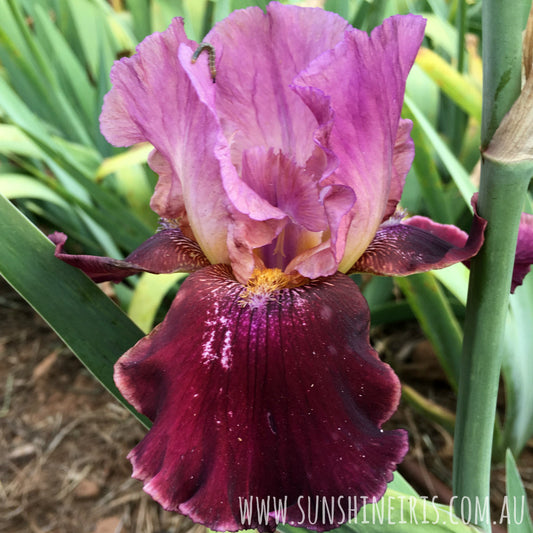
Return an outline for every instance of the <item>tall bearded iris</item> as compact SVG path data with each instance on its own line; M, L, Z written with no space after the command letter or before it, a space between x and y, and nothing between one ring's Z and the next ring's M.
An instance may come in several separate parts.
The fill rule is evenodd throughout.
M57 256L82 269L96 281L118 281L135 272L193 272L180 289L164 321L119 359L115 368L115 382L128 401L153 421L153 428L130 454L135 476L165 509L181 512L213 529L234 531L243 527L273 528L277 517L260 518L254 504L246 522L241 514L243 500L283 500L287 506L286 522L327 531L348 519L363 502L379 499L408 448L404 430L384 431L380 428L396 409L401 391L397 377L369 345L369 310L349 272L402 275L446 266L470 258L481 246L484 222L476 216L470 238L454 226L442 226L420 216L404 220L395 213L414 151L410 135L411 123L400 118L405 82L423 37L424 20L416 16L392 16L368 36L331 12L270 3L266 14L257 7L238 11L215 26L205 39L216 51L216 84L212 81L206 53L191 62L198 44L188 39L179 18L164 32L144 39L134 56L117 62L112 71L113 88L106 98L100 122L108 141L121 147L148 140L155 148L148 162L160 177L150 206L162 217L162 229L123 261L63 253L64 234L53 234ZM333 516L315 521L315 512L334 499Z

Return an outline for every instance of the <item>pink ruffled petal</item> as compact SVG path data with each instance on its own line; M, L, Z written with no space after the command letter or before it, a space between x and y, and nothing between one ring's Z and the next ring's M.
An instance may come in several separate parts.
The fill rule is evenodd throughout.
M322 177L321 173L315 174L312 169L301 167L283 153L276 153L271 149L257 147L243 152L242 179L262 198L278 209L284 216L288 216L293 223L297 224L310 231L324 231L328 227L323 206L319 200L318 180ZM257 219L256 215L251 217Z
M324 174L332 171L332 158L318 153L313 141L317 128L315 116L291 89L290 84L297 73L319 54L332 47L343 38L348 23L336 15L319 10L303 9L271 3L266 14L256 7L236 12L215 27L205 40L214 45L217 55L217 86L211 83L206 65L191 65L189 52L183 51L182 63L197 91L200 98L218 119L226 136L219 138L216 152L220 162L224 188L235 209L256 221L270 221L268 226L288 215L293 222L304 226L298 237L291 231L298 244L282 251L286 256L285 265L306 246L315 247L321 245L322 237L307 234L306 230L313 232L326 230L326 219L318 182ZM245 224L246 230L230 227L228 245L232 265L241 282L246 280L252 272L237 261L244 261L248 267L254 263L251 253L254 247L270 245L258 237L267 233L262 225ZM313 272L332 274L337 267L329 261L327 270L319 271L314 264ZM277 172L281 179L271 180L270 171ZM326 105L327 122L331 120L331 109ZM287 26L297 25L291 32L286 34ZM279 266L273 257L267 264ZM269 248L280 250L275 241ZM280 176L283 170L288 171L286 176ZM267 249L259 253L265 257ZM249 240L243 242L245 234Z
M426 217L416 216L403 221L394 221L383 224L378 230L373 240L365 252L353 266L349 272L365 272L379 275L400 276L441 268L460 262L466 261L477 254L483 243L486 221L475 213L471 229L469 235L453 225L445 225L436 223Z
M217 65L216 112L223 124L226 138L231 139L235 150L239 154L254 146L264 146L290 154L298 165L304 165L314 149L312 138L316 125L313 115L302 101L290 89L290 85L296 75L321 53L335 46L349 27L348 23L336 14L319 9L303 9L293 6L286 6L273 2L267 5L267 13L256 7L237 11L215 26L204 40L213 44L219 58Z
M516 287L522 284L524 278L530 271L531 264L533 263L533 215L522 213L519 229L514 268L513 272L511 292L514 293Z
M311 279L323 276L333 275L336 271L344 251L344 244L351 220L350 211L355 202L355 196L351 188L340 185L334 185L323 188L323 202L330 230L329 239L325 242L318 243L314 248L310 247L296 256L289 264L286 269L287 272L297 271L302 275Z
M288 219L279 220L273 219L261 222L253 221L248 217L239 213L236 213L228 231L228 248L234 275L242 283L246 283L250 278L254 269L266 267L259 253L254 253L254 250L265 246L274 241L287 225Z
M229 261L226 243L227 227L230 222L229 203L220 178L220 164L214 153L220 131L218 121L200 100L178 57L179 47L185 47L191 54L197 45L186 37L181 19L175 19L165 32L151 35L140 44L135 55L115 63L111 73L113 88L105 97L101 121L102 132L112 144L123 146L142 141L149 141L158 151L149 159L155 171L159 173L159 181L151 203L153 209L164 218L180 218L186 209L188 222L197 242L212 263Z
M301 287L266 294L244 294L245 288L235 281L228 266L210 266L192 275L184 283L163 323L126 353L115 365L115 381L126 398L153 421L153 428L130 455L135 477L143 481L145 490L168 510L179 511L217 531L247 528L273 529L277 520L318 530L328 530L349 519L348 510L362 504L361 496L380 499L396 466L407 451L407 437L403 430L384 431L379 428L391 415L399 402L400 386L397 377L368 344L369 311L356 285L342 273ZM286 501L286 516L259 516L255 504L274 499ZM332 517L322 514L322 503L330 504L332 497L336 501ZM241 516L243 501L253 499L251 516Z
M398 131L393 152L391 184L385 214L382 221L386 221L393 216L401 199L406 177L410 169L413 162L415 151L414 143L410 136L413 123L409 120L401 119L399 123Z
M56 245L55 256L66 263L80 269L95 282L112 281L117 283L129 276L142 272L161 273L184 272L193 272L210 264L197 244L183 235L179 229L166 229L155 234L146 241L124 260L119 260L100 256L68 254L63 251L67 236L58 232L49 235L49 239Z
M401 184L413 155L413 148L407 139L407 122L399 122L406 79L423 37L425 22L421 17L408 15L388 18L369 35L357 30L347 32L346 37L336 48L321 55L295 80L298 86L313 87L329 97L336 116L327 145L339 160L338 170L329 178L336 183L351 187L358 200L352 209L350 230L347 235L344 256L338 270L347 271L371 242L381 222L399 195ZM300 92L302 98L313 111L317 104L317 98L310 99L308 94Z
M315 169L315 175L322 175L318 182L321 202L328 222L329 231L322 240L315 245L304 250L294 257L288 266L287 271L297 270L301 274L312 279L322 276L329 276L336 272L343 255L346 238L352 219L352 212L356 199L355 193L350 186L336 184L334 172L338 165L338 159L329 147L329 139L334 121L334 112L330 104L330 98L318 90L311 87L292 86L293 90L306 102L314 114L318 125L314 133L314 141L317 147L307 162L307 167Z

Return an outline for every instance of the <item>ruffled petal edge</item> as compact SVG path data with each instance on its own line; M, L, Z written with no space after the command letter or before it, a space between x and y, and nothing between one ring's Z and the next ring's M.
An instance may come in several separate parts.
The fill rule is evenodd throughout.
M235 531L246 527L272 531L277 521L321 531L332 529L350 518L363 503L380 500L395 468L407 451L407 434L402 430L382 431L381 426L398 406L401 384L390 367L381 361L368 342L369 308L353 280L340 273L295 288L244 296L245 287L238 283L226 265L213 265L193 274L184 282L165 320L150 334L128 351L115 365L115 381L127 400L154 421L152 429L130 454L135 477L143 481L145 490L167 510L181 512L217 531ZM274 500L285 503L285 515L263 514L255 507ZM252 509L248 517L241 515L242 500L252 498ZM323 504L331 505L333 497L336 505L330 516L320 514Z

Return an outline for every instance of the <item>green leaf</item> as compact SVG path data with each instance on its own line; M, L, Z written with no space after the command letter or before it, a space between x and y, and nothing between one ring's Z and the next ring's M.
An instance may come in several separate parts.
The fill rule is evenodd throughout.
M73 52L63 35L52 22L48 14L40 7L36 9L35 30L48 55L55 58L54 65L58 79L62 87L68 90L69 101L76 104L76 108L83 113L84 119L88 122L93 120L96 109L95 91L88 78L84 67Z
M397 470L393 474L393 480L387 485L387 489L388 489L405 494L405 495L418 497L419 496L415 489L414 489Z
M145 167L138 165L127 169L123 169L115 172L114 176L110 181L119 195L126 200L130 209L147 227L155 229L157 228L159 217L150 207L150 199L153 194L153 186L150 182Z
M108 73L111 66L113 56L121 48L118 44L112 46L108 29L106 22L106 17L102 9L97 6L95 2L89 2L85 0L79 0L76 2L67 2L67 6L69 13L74 25L85 63L88 65L90 73L95 80L100 73L100 62L102 58L102 49L108 49L105 57L109 57L107 68Z
M437 124L439 112L439 108L441 97L439 88L435 83L424 71L419 65L415 62L410 72L406 82L406 92L412 99L418 103L420 110L433 126Z
M2 194L7 198L11 199L22 198L30 198L48 201L68 209L69 205L56 193L46 186L33 178L22 174L0 174L0 194Z
M362 291L371 310L375 307L386 303L392 299L393 295L393 290L394 284L392 278L388 277L373 276L364 286Z
M446 268L433 271L432 273L457 299L464 306L466 306L467 295L468 291L469 273L468 268L461 263L456 264Z
M28 302L47 322L103 386L147 426L149 422L129 405L120 394L113 381L113 365L121 355L144 335L111 300L91 281L80 271L67 265L54 257L54 245L6 199L0 195L0 219L2 223L2 231L0 235L0 273Z
M460 73L440 56L431 50L425 48L421 48L416 59L416 64L421 67L442 90L448 96L462 109L471 116L480 122L481 120L481 109L482 97L481 92L477 85L466 76Z
M417 391L405 383L402 383L402 401L406 401L415 409L427 419L437 423L447 430L452 436L454 432L455 420L455 415L450 411L433 402L417 392Z
M153 149L153 147L146 143L138 144L129 149L114 156L109 157L103 160L96 174L96 178L100 179L117 171L126 169L147 161L148 156Z
M269 2L268 0L232 0L232 10L243 9L252 6L257 6L264 10Z
M146 333L151 330L158 310L164 297L172 287L186 278L187 274L182 273L170 274L159 274L143 273L140 278L134 291L133 296L128 311L128 315L138 327Z
M4 49L0 57L6 64L6 69L16 89L22 88L27 94L23 97L29 106L35 111L43 112L47 120L66 134L70 139L90 145L91 140L87 132L86 125L66 96L62 85L56 74L55 68L56 62L50 62L46 53L46 45L41 42L36 34L30 30L19 5L15 0L7 0L20 37L26 44L26 50L25 55L17 54L12 48L13 44L6 41L9 50ZM36 16L41 29L45 23L46 16L41 12L41 8L37 5Z
M355 519L337 528L332 532L341 533L478 533L477 529L461 521L458 517L454 515L450 508L427 499L418 497L411 490L407 492L395 490L389 486L383 497L379 502L363 506ZM278 529L285 533L302 533L308 530L279 523ZM307 502L304 498L300 503L301 512L303 516L310 516L307 512ZM325 521L327 522L327 510L325 510ZM331 505L329 499L327 503Z
M456 58L457 54L457 31L455 27L443 18L433 14L423 14L427 20L425 34L431 41L434 49L441 49L451 58Z
M0 106L4 108L13 122L22 129L27 136L46 154L46 162L68 191L79 198L84 198L80 202L80 206L98 223L108 231L111 231L118 244L127 250L132 250L150 235L151 231L135 216L126 208L117 195L109 192L97 185L91 178L93 177L86 165L86 148L74 149L68 144L51 136L44 123L39 120L24 104L0 76ZM98 207L93 206L88 200L88 196ZM84 155L80 158L80 150Z
M371 310L371 324L375 326L383 324L389 324L397 322L403 322L417 320L411 308L407 302L403 301L401 302L391 302L375 305Z
M353 0L349 1L343 0L326 0L324 8L328 11L334 12L338 14L347 21L351 21L356 15L358 9L360 8L361 0Z
M126 0L126 7L133 20L133 31L138 41L141 41L146 36L152 32L151 16L150 3L145 0Z
M0 2L0 21L2 22L0 26L0 45L7 48L11 53L15 53L22 57L30 57L31 54L24 37L19 30L16 18L8 3L9 2Z
M435 16L440 20L445 21L449 19L449 13L453 6L448 6L446 0L427 0L428 4L432 10ZM429 15L432 16L434 15Z
M533 389L531 385L533 381L533 365L531 345L531 326L533 322L533 278L530 273L524 280L523 285L517 288L515 294L510 296L510 307L506 322L504 342L504 357L502 366L506 395L506 413L504 429L505 440L504 445L510 448L514 454L518 455L533 434Z
M502 507L502 515L506 510L508 513L508 533L533 533L533 524L529 513L526 495L514 458L510 450L507 450L506 457L506 488L507 494L506 498L507 508Z
M470 211L473 211L470 202L472 195L476 192L476 188L470 180L467 172L448 147L442 140L439 135L413 101L406 94L405 99L405 104L408 108L426 136L450 174Z
M10 156L14 154L30 157L43 159L45 157L45 153L39 149L39 147L20 130L17 126L5 124L0 124L0 153L6 155Z
M217 0L214 7L213 20L214 23L218 22L230 15L232 11L232 6L231 8L232 0Z
M413 120L413 127L411 133L412 138L416 148L413 164L414 173L420 185L421 192L431 218L440 223L453 223L450 206L444 193L443 184L434 159L434 152L430 148L428 141L418 121L416 121L409 109L405 108L404 117Z
M449 303L432 273L416 274L402 278L395 278L396 282L406 297L424 332L432 344L451 385L456 388L457 386L462 345L462 330L454 315Z

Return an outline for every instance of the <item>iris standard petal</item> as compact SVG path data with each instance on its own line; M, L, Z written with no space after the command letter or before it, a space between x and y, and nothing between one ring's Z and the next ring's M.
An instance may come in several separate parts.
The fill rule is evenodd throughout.
M482 246L484 238L484 232L487 222L475 212L470 232L467 234L455 226L439 224L426 217L416 216L405 220L393 219L380 227L367 249L350 270L350 272L365 272L380 275L401 276L445 267L460 262L466 261L476 254Z
M400 119L398 130L393 152L392 168L392 172L390 190L383 221L387 220L394 215L402 195L406 177L411 167L414 157L415 152L414 143L410 136L412 125L411 120Z
M179 229L165 229L155 234L142 244L124 260L119 260L100 256L68 254L63 251L67 237L64 233L56 232L50 235L49 239L56 245L55 256L70 265L80 269L95 282L112 281L118 283L128 276L142 272L161 273L184 272L193 272L210 264L195 241L184 236Z
M254 500L250 517L241 515L243 501L251 497L260 503L272 498L285 501L286 515L277 520L325 531L349 519L348 511L365 503L360 497L380 498L396 466L407 451L407 436L403 430L383 431L380 425L389 418L399 402L400 386L397 377L368 344L369 314L367 305L354 282L342 273L291 289L262 293L246 288L235 281L228 266L216 265L197 271L184 282L164 322L127 352L115 365L115 382L128 401L153 421L152 429L130 455L136 478L143 480L145 490L167 509L181 512L213 529L234 531L243 528L273 529L275 516L259 516ZM333 516L321 516L320 505L329 504L335 500Z
M331 179L337 183L351 187L358 199L352 210L352 218L346 240L344 256L338 270L346 272L361 255L369 244L390 207L391 187L393 198L397 197L400 186L396 182L402 182L414 149L406 140L406 123L399 121L407 75L413 63L423 37L425 22L421 17L409 15L391 17L369 35L359 30L352 30L346 33L345 39L332 50L323 54L313 62L295 81L297 86L313 87L329 97L335 117L327 145L339 159L339 165ZM300 94L312 110L318 101L307 99L305 94ZM397 149L402 155L394 155Z
M246 228L229 228L228 246L232 265L240 280L245 282L252 272L244 267L253 263L252 248L271 245L272 250L280 250L279 242L272 242L287 222L280 222L287 216L308 230L321 233L313 235L303 229L297 237L298 245L284 251L284 266L303 250L321 245L323 231L328 229L318 181L332 171L332 157L326 157L313 141L324 110L312 110L289 88L293 78L313 59L339 42L349 25L337 15L316 9L306 9L270 3L266 14L256 7L236 12L216 26L205 39L212 44L217 52L217 84L211 83L206 65L191 65L190 58L184 53L182 63L197 91L200 98L219 120L224 133L217 146L216 153L221 165L222 182L234 209L261 224L245 224ZM289 175L272 186L270 176L273 165L280 167L280 162ZM311 269L320 274L332 274L337 270L334 255L329 254L327 269ZM263 240L271 227L278 228L269 241ZM282 266L277 258L270 258L266 263ZM331 109L326 105L326 123L331 117ZM235 219L242 227L242 219L236 215ZM294 185L298 187L301 194L295 194ZM353 192L346 192L353 199Z
M290 85L296 75L321 53L332 48L342 39L348 23L336 14L319 9L304 9L270 2L265 13L257 6L237 11L213 27L205 39L220 51L220 59L218 63L216 113L222 120L226 137L232 140L235 151L240 154L246 149L256 146L265 146L292 156L296 164L303 166L311 154L314 147L312 138L316 123L313 115L299 97L290 90Z
M288 271L294 269L304 276L311 278L335 274L344 253L346 237L353 217L352 210L356 200L355 191L349 186L336 183L334 173L338 165L338 158L329 146L329 139L334 122L335 113L330 104L330 98L318 89L293 85L292 89L306 102L316 118L317 126L313 136L314 141L317 147L307 162L307 166L315 169L315 175L323 174L318 181L320 199L328 224L328 232L323 233L323 238L313 247L307 248L294 257L288 266Z
M227 206L228 200L220 179L220 165L214 153L219 131L219 124L199 98L180 62L178 52L181 46L193 51L197 45L186 37L181 19L175 19L166 31L149 36L139 45L135 55L116 62L111 73L113 88L106 96L100 121L102 132L112 144L123 146L142 141L149 141L157 151L150 160L160 177L150 205L163 218L180 218L186 210L188 224L205 254L212 263L229 261L226 245L227 227L231 219Z

